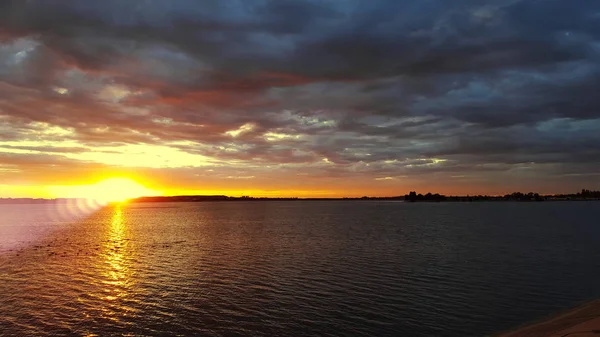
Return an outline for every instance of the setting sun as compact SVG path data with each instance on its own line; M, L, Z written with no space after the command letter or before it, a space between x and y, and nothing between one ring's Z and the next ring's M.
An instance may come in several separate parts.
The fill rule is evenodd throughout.
M126 200L143 196L158 195L162 193L148 188L129 178L109 178L90 185L66 186L58 186L51 189L57 194L74 198L83 198L90 199L103 204L111 202L122 202Z

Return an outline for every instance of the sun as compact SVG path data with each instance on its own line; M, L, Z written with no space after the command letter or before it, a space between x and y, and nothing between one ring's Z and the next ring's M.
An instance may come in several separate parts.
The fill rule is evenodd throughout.
M122 202L134 198L152 195L156 195L156 191L150 189L128 178L109 178L90 186L89 194L85 197L97 200L99 202Z
M161 193L146 187L129 178L120 178L116 177L102 180L94 184L87 185L67 186L62 186L55 190L62 196L74 198L83 198L95 201L100 204L107 204L113 202L123 202L135 198L145 196L151 196L160 195Z

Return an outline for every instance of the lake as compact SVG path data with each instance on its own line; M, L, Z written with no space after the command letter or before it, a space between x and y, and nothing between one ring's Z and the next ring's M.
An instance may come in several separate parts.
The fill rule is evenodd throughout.
M600 296L600 202L485 203L415 203L368 201L238 201L232 202L124 204L88 212L62 211L58 205L0 205L0 335L166 336L487 336Z

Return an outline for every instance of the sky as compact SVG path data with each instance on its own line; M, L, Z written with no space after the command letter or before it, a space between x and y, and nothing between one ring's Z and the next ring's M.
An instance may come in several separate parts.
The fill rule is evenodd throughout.
M400 196L412 191L454 194L503 194L515 191L548 193L571 192L600 186L600 1L516 0L292 0L135 0L71 1L49 0L1 0L0 5L0 197L60 197L61 186L93 184L106 178L126 177L162 194L214 194L268 196Z

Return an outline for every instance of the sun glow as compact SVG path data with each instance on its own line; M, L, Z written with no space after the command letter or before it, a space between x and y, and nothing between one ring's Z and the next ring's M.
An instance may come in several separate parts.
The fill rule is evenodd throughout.
M122 202L126 200L143 196L153 196L163 194L157 191L147 188L131 179L127 178L109 178L90 185L66 186L57 186L51 189L58 196L70 198L83 198L93 200L101 204L106 204L112 202Z

